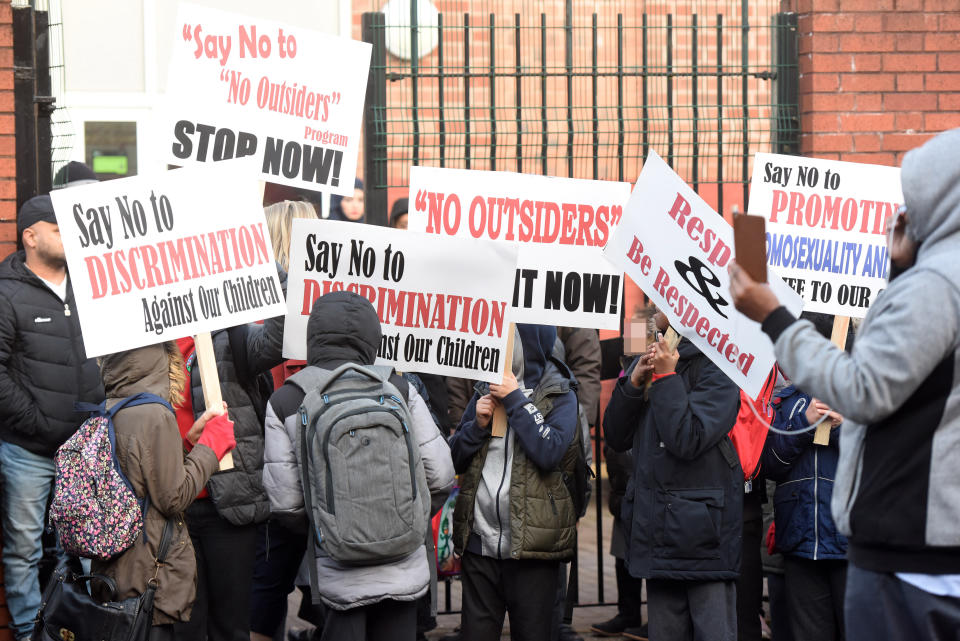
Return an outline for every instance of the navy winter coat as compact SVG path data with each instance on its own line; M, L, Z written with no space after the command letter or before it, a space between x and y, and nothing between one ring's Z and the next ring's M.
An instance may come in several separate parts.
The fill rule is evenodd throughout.
M783 553L809 559L842 559L846 557L847 539L836 528L830 507L839 453L839 427L832 430L828 446L813 445L814 430L791 436L782 435L771 431L768 436L762 457L763 469L767 477L778 482L774 498L775 514L775 537L777 550ZM810 396L791 385L778 393L773 400L775 415L773 426L781 430L794 431L810 426L805 414L811 400Z
M738 414L739 396L737 386L691 343L683 338L678 347L680 357L676 374L658 379L650 387L648 400L644 400L644 392L630 384L629 373L618 381L604 415L603 426L607 444L617 452L633 448L634 468L622 503L621 517L628 530L627 566L633 577L688 580L729 580L738 577L742 543L743 474L737 454L728 436Z

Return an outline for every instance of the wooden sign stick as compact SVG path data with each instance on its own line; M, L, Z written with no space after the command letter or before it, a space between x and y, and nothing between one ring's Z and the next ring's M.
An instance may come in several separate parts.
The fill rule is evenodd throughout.
M495 409L492 421L492 428L491 433L493 437L505 437L507 426L507 416L505 410L502 405L498 404ZM505 377L507 373L512 371L512 365L515 335L515 324L511 322L508 327L508 337L506 349L504 357L503 374Z
M201 379L205 405L208 408L220 410L217 414L222 414L222 398L211 334L207 331L196 335L194 340L197 362ZM234 468L232 454L228 451L220 461L220 471L227 470Z
M835 316L834 323L831 335L831 341L841 349L845 348L850 321L850 317L846 316ZM830 436L831 428L829 420L824 420L816 429L813 442L817 445L828 445Z

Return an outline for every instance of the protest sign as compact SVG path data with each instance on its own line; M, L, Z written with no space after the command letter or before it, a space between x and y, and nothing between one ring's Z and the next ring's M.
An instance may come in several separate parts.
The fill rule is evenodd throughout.
M344 195L353 194L362 116L372 45L294 25L188 4L180 3L159 130L170 164L181 165L252 155L257 160L262 180Z
M503 172L444 169L414 166L410 173L411 207L408 220L411 229L441 236L492 240L521 245L511 301L516 322L619 330L622 292L622 272L604 259L602 249L620 218L630 191L629 183L582 180Z
M507 318L517 255L516 247L499 243L433 237L409 231L337 221L297 219L293 223L283 355L288 358L306 359L307 323L314 300L332 291L351 291L370 299L380 319L383 332L376 363L395 366L399 371L424 372L500 383L502 379L508 328L511 319Z
M737 312L730 297L727 267L733 257L733 228L690 188L656 153L651 151L625 209L624 217L605 248L605 255L615 264L622 267L670 321L672 327L695 345L752 398L757 397L775 361L772 344L758 324ZM799 313L803 301L769 269L769 284L784 305L794 313Z
M844 316L863 317L879 293L886 285L888 264L885 230L886 222L903 202L899 168L762 153L755 156L748 213L766 217L766 246L768 262L803 299L805 310Z
M237 166L249 163L233 162L85 185L51 192L74 292L87 356L98 356L284 314L283 297L253 169L245 172ZM237 180L245 174L250 180Z

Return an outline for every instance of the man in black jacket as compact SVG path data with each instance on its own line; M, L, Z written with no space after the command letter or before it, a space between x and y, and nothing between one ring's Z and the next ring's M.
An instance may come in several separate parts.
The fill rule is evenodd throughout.
M628 532L627 570L635 577L647 579L649 632L651 641L736 640L736 587L741 549L743 478L739 460L728 435L737 415L739 397L736 385L685 338L674 351L662 339L632 366L627 375L619 380L606 410L603 425L608 445L618 452L632 448L635 464L621 507L621 515ZM661 332L667 329L667 320L661 312L654 317ZM645 388L648 377L653 379L647 394Z
M0 470L6 483L3 504L3 556L7 601L12 619L11 627L17 640L28 637L41 599L38 580L38 563L42 554L41 541L45 510L54 477L54 453L76 430L85 418L73 410L75 401L100 402L104 394L97 361L86 357L58 227L49 195L34 197L21 207L16 227L24 249L7 257L0 265L0 442Z

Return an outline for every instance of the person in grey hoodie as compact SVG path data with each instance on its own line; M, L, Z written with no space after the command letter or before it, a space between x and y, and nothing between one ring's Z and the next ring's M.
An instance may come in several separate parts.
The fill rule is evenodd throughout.
M955 639L960 623L960 469L956 464L960 445L960 165L960 128L940 134L904 157L901 176L904 205L888 224L888 246L891 264L889 285L874 302L860 328L852 354L835 347L808 322L794 319L765 284L756 283L735 263L730 266L732 298L738 310L759 323L773 341L778 362L798 386L842 413L847 420L840 436L840 453L831 507L837 527L849 540L845 620L847 641L897 639Z
M420 547L406 557L394 562L375 565L346 565L331 559L316 545L317 584L320 599L330 609L321 639L341 641L414 641L416 630L416 600L427 592L431 577L426 547ZM272 517L291 529L303 532L306 544L307 520L301 483L300 461L297 455L300 424L299 409L304 396L303 389L289 381L271 395L267 408L265 426L265 457L263 481L271 503ZM381 326L375 310L368 300L354 293L343 291L321 296L313 305L307 327L307 365L332 370L345 363L373 365L381 339ZM390 379L401 390L408 389L407 404L413 421L412 430L417 442L431 496L431 515L442 506L453 486L454 471L449 448L432 418L426 405L413 386L407 386L397 374Z

